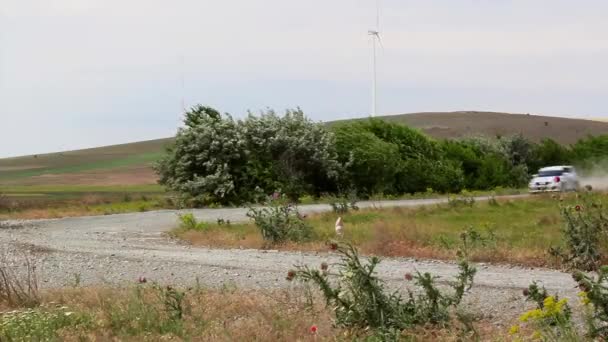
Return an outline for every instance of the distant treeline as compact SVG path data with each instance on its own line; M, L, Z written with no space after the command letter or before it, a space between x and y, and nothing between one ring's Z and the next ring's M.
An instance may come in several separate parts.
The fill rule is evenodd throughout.
M237 204L258 202L275 192L282 192L294 200L306 195L313 196L355 194L363 198L375 194L394 195L430 191L445 193L464 190L486 190L498 187L524 187L532 174L545 165L571 164L588 167L608 156L608 135L585 138L570 146L563 146L550 139L535 143L520 135L500 137L477 137L438 141L410 127L377 119L364 120L342 123L329 127L309 120L300 109L288 110L282 117L271 110L238 121L209 107L197 106L185 114L184 127L180 129L174 142L156 168L160 176L160 183L200 204L216 203Z

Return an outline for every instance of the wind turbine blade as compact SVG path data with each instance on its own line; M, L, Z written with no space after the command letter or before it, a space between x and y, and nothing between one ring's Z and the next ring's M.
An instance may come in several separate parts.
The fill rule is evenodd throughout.
M384 48L381 37L379 33L375 34L375 35L377 38L379 44L382 50L384 50Z

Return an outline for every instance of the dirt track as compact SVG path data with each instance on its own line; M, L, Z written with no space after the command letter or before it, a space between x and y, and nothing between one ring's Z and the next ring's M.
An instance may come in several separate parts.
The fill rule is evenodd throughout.
M175 226L177 220L176 211L158 211L154 212L22 222L26 227L0 229L0 243L8 249L12 246L31 250L38 267L39 277L43 287L60 287L74 284L79 277L81 285L132 284L140 276L145 276L151 281L174 284L191 285L197 281L208 286L220 286L226 284L233 284L241 288L263 289L295 286L284 279L286 272L296 264L319 265L322 261L337 262L336 256L331 254L297 253L251 250L221 250L183 246L165 237L163 233ZM569 275L555 270L486 265L480 264L473 289L467 300L468 304L491 317L511 318L530 304L523 301L521 290L535 280L540 281L552 292L556 292L576 302L575 284ZM430 261L399 259L384 259L377 272L393 288L403 288L408 285L403 279L404 273L416 270L432 273L441 277L440 281L448 281L457 271L456 265L448 262ZM246 209L205 209L192 211L198 219L214 221L218 218L229 219L234 222L246 220ZM430 205L445 202L445 199L415 200L359 203L361 207L413 206ZM330 207L326 205L301 206L301 211L305 213L328 211Z

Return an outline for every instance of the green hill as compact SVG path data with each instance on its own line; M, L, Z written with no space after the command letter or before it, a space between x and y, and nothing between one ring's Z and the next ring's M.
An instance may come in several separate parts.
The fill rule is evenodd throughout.
M8 190L25 187L29 189L79 187L101 189L105 187L119 187L124 185L137 186L151 186L156 183L156 176L150 166L163 154L163 147L173 139L170 138L72 151L10 158L0 159L0 190ZM382 119L400 122L419 129L436 138L454 138L480 134L492 136L520 133L530 139L537 141L545 137L549 137L563 144L569 144L586 135L608 134L608 122L521 114L513 114L470 111L472 112L448 112L416 113L381 117ZM332 121L329 125L338 123Z

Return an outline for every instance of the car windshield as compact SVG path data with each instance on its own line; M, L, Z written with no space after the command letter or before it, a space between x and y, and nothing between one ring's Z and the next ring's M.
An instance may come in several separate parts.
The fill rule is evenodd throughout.
M538 177L550 177L559 176L563 175L564 171L562 170L550 170L546 171L539 171Z

